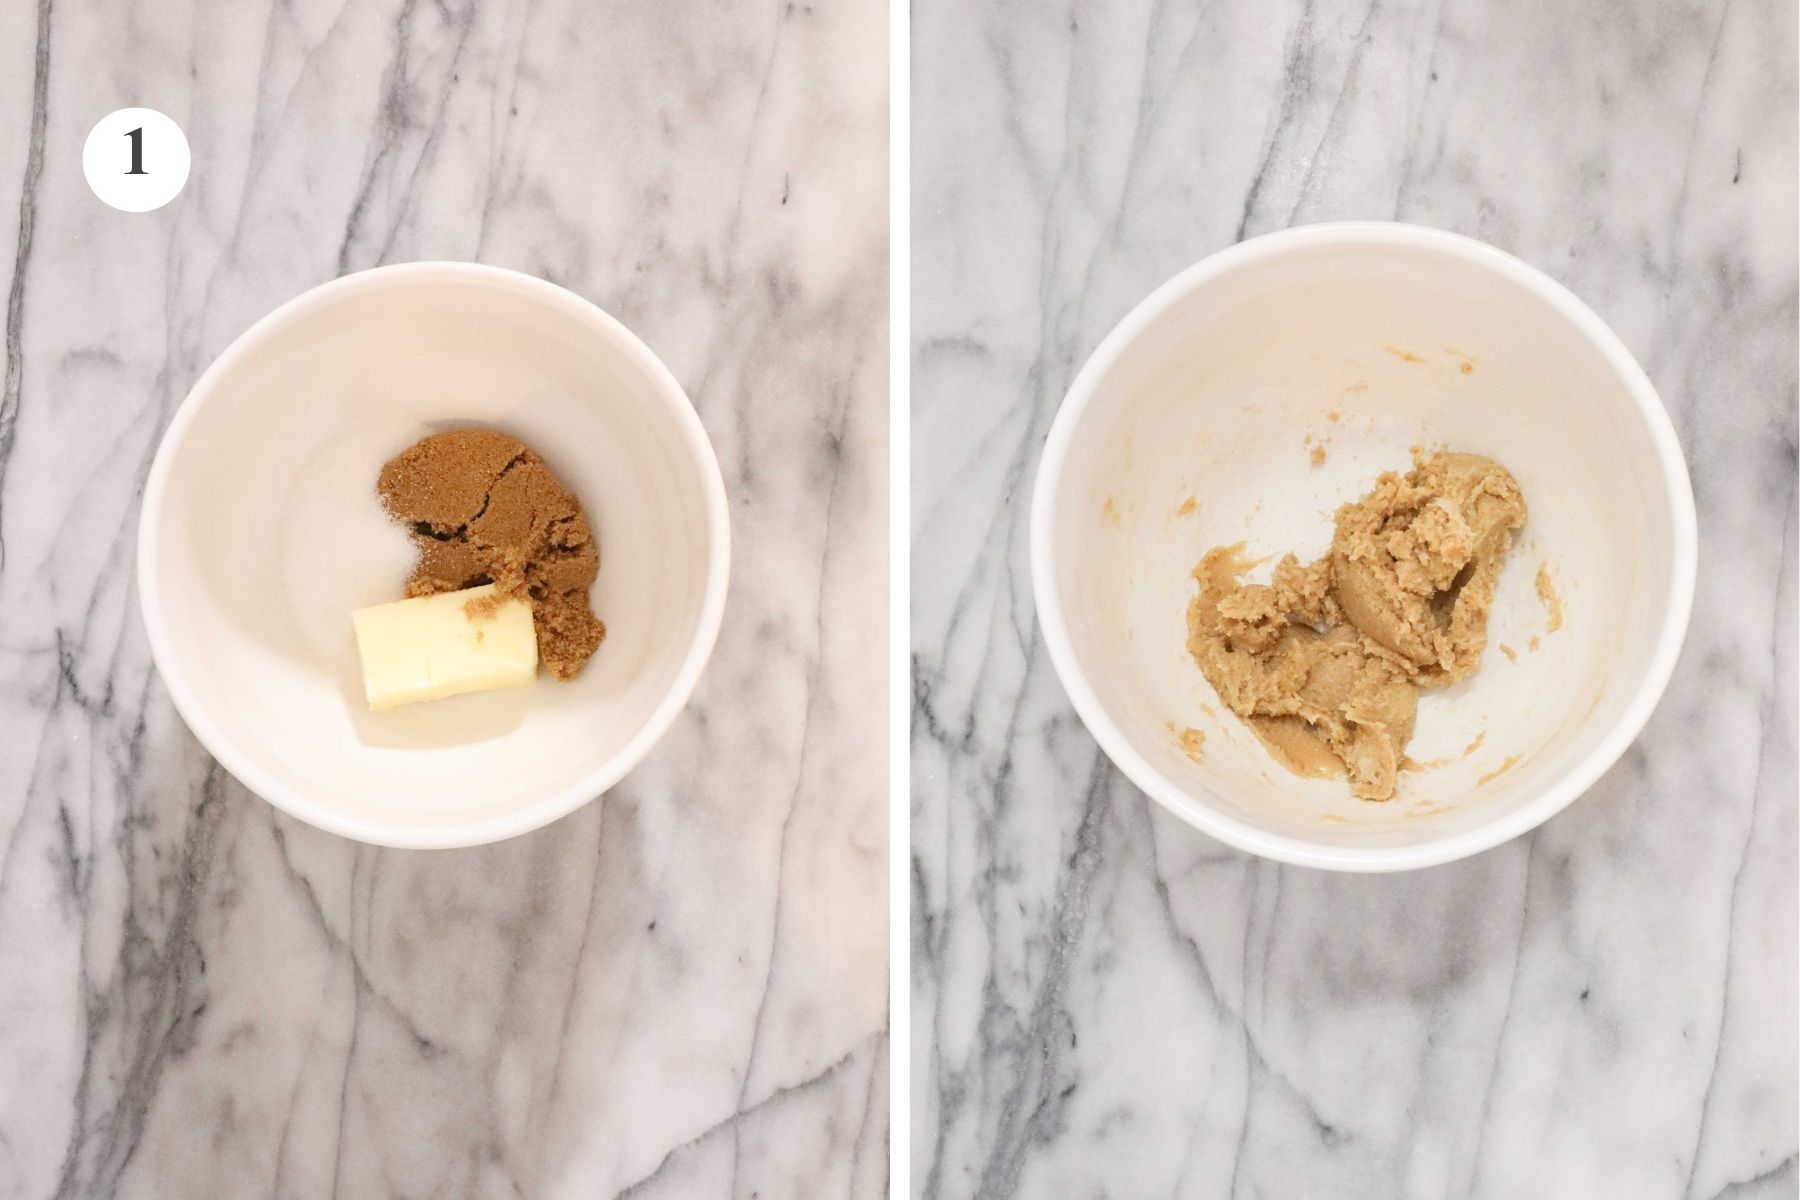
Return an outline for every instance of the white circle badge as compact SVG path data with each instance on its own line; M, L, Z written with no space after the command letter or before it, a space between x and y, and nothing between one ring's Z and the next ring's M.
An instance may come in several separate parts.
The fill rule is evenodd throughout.
M179 194L188 178L191 161L189 145L180 127L168 116L149 108L124 108L106 115L92 128L83 147L82 162L87 182L95 194L110 207L127 212L146 212L160 208Z

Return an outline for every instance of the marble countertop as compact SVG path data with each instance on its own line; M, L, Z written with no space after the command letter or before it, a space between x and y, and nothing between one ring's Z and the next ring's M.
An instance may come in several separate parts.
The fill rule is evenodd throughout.
M1120 3L923 0L914 6L914 654L912 1178L920 1197L1794 1197L1796 1190L1795 369L1795 17L1792 3L1546 1L1512 4ZM1551 272L1594 306L1640 358L1673 413L1697 491L1703 566L1695 618L1675 680L1643 738L1593 791L1532 835L1459 864L1398 877L1352 877L1270 865L1194 833L1121 779L1073 715L1037 634L1028 568L1027 497L1049 421L1079 364L1127 309L1180 268L1243 237L1303 222L1350 217L1411 220L1480 236Z
M881 643L886 633L886 23L867 3L762 6L647 0L601 5L394 0L322 4L82 6L47 1L0 6L0 241L10 248L0 469L0 1197L881 1196L887 1166L887 793ZM138 495L163 426L199 372L252 320L304 289L352 269L421 258L473 259L533 272L591 298L643 335L689 390L718 451L730 495L735 557L725 629L694 703L648 762L600 802L532 835L471 851L400 852L357 846L281 817L212 764L174 714L150 662L132 583ZM127 104L157 107L183 125L195 157L185 193L162 211L132 216L102 206L81 177L81 143L95 119Z

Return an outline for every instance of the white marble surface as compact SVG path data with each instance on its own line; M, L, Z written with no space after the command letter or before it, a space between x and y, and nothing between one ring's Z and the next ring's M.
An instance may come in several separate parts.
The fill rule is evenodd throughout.
M1529 0L1524 4L922 0L914 7L914 781L913 1184L921 1197L1790 1197L1796 1194L1795 345L1795 7L1790 0ZM1696 618L1674 683L1643 739L1593 791L1533 835L1467 862L1403 877L1352 878L1264 864L1190 831L1120 779L1073 716L1037 636L1028 574L1026 500L1047 425L1075 369L1125 310L1179 268L1250 233L1335 217L1395 218L1459 229L1539 264L1593 304L1639 355L1675 415L1698 495L1704 568Z
M879 646L886 633L886 17L867 0L770 6L679 0L100 5L45 0L0 6L0 244L19 247L8 298L0 457L0 1197L880 1196L887 1180L886 763ZM603 801L533 835L479 851L408 853L361 848L280 817L214 766L175 717L149 661L131 578L138 493L162 426L196 375L247 323L312 284L376 263L435 257L477 259L541 274L595 300L637 330L686 384L718 449L731 497L735 558L726 627L695 702L650 761ZM128 103L162 108L186 128L194 175L175 204L143 217L105 209L83 184L79 149L94 119Z

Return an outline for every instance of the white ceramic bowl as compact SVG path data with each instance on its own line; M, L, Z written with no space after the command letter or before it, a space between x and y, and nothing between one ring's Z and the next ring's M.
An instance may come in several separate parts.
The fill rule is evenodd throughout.
M1299 228L1247 241L1206 259L1158 289L1105 338L1074 382L1049 434L1034 492L1031 543L1037 608L1049 654L1080 715L1108 755L1141 788L1197 828L1244 850L1291 863L1363 872L1421 867L1476 853L1537 826L1591 786L1637 736L1668 682L1687 626L1695 581L1696 531L1691 487L1672 424L1642 369L1596 315L1559 284L1506 254L1455 234L1395 224L1353 223ZM1184 650L1191 569L1209 547L1243 541L1258 556L1293 550L1309 561L1329 545L1334 508L1363 494L1381 470L1407 468L1410 446L1424 443L1487 454L1513 470L1531 511L1500 582L1481 670L1457 686L1423 695L1410 757L1440 767L1403 775L1397 798L1380 804L1354 800L1342 780L1300 779L1281 769L1222 703ZM1554 634L1534 583L1546 565L1564 616ZM1184 753L1169 725L1206 735L1196 761Z
M356 273L311 290L253 325L206 371L175 415L151 468L142 509L138 554L139 592L153 656L177 709L206 748L245 785L291 815L344 836L390 846L441 847L489 843L551 822L605 791L643 758L689 698L710 653L722 618L729 562L727 509L719 468L703 428L675 378L634 335L590 303L550 283L504 270L463 263L414 263ZM414 555L402 530L384 516L374 489L380 465L425 433L466 423L492 424L532 445L582 501L601 548L600 575L590 594L609 636L576 681L455 698L374 715L365 708L349 615L356 607L399 598Z

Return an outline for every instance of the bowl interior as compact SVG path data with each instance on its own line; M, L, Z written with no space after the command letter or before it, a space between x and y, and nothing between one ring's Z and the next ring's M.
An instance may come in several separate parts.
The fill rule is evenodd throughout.
M1566 777L1601 742L1647 676L1671 601L1674 513L1653 440L1621 374L1577 324L1518 279L1479 259L1415 245L1318 245L1246 260L1188 292L1138 333L1099 380L1072 434L1050 504L1052 568L1074 656L1102 711L1190 814L1209 807L1258 831L1319 846L1375 850L1438 841L1505 818ZM1303 780L1281 769L1221 702L1186 652L1186 607L1196 588L1189 572L1209 547L1240 542L1264 563L1252 577L1262 579L1286 550L1310 561L1329 546L1334 508L1363 494L1381 471L1406 469L1412 445L1440 445L1492 456L1517 476L1531 513L1500 581L1481 670L1457 686L1423 694L1410 755L1427 769L1404 773L1394 802L1356 801L1341 780ZM1536 587L1540 565L1562 610L1557 630ZM1176 734L1191 727L1205 734L1197 754L1184 753Z
M632 337L564 292L506 273L434 265L367 273L305 297L241 338L195 390L191 421L172 435L159 493L154 481L146 500L143 584L152 625L163 625L162 668L195 731L244 782L291 811L341 832L407 844L457 841L456 830L519 819L521 829L575 806L617 779L681 678L705 624L716 536L707 511L717 472L683 395ZM355 607L400 598L413 555L403 531L385 517L374 488L381 464L423 434L465 423L493 424L535 448L583 503L602 557L591 603L609 630L606 641L576 681L451 699L375 715L365 708L349 614Z

